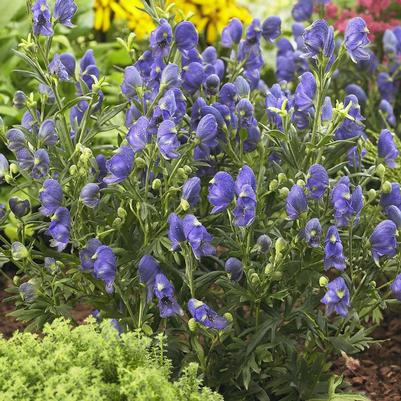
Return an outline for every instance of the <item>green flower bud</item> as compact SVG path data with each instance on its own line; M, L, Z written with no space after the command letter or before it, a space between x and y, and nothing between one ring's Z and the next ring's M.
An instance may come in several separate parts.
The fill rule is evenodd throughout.
M383 164L379 164L376 168L376 174L381 178L383 178L385 174L386 169L384 165Z
M76 175L78 173L78 169L76 165L72 165L71 167L70 165L69 171L70 175Z
M223 316L227 321L231 322L233 321L233 317L231 313L227 312L226 313L225 312Z
M285 198L286 198L289 192L289 189L286 187L282 187L284 188L280 188L279 191L280 197L284 199Z
M304 185L306 185L304 180L299 179L298 181L297 179L297 185L303 188L306 186Z
M271 192L277 189L278 187L278 181L275 179L273 179L269 184L269 191L271 191Z
M119 218L123 219L127 216L127 212L123 207L119 207L117 211L117 214Z
M139 168L140 169L142 169L146 167L147 166L146 162L143 158L139 157L138 157L136 158L135 159L135 166Z
M375 281L374 282L373 280L369 282L369 287L373 289L375 289L377 285Z
M13 277L13 283L15 286L19 286L20 282L20 277L16 275Z
M183 211L187 211L190 207L190 206L189 202L185 199L181 199L180 205L183 210Z
M281 271L274 271L271 276L272 281L277 281L281 280L282 276L283 275Z
M275 243L275 249L276 253L282 253L282 251L286 249L287 245L287 242L281 237L277 239Z
M13 163L11 163L10 166L10 171L13 175L17 174L19 170L17 164Z
M178 168L177 171L177 176L184 179L187 179L187 175L184 168Z
M266 275L270 275L273 271L273 267L271 263L268 263L265 267L264 272Z
M152 329L148 324L144 324L142 327L142 329L145 335L150 336L153 334L153 330Z
M113 227L119 227L122 223L122 219L120 217L116 217L118 218L115 218L112 224Z
M376 190L372 189L371 188L368 192L368 199L370 202L374 200L375 199L377 195Z
M18 261L26 258L29 256L29 252L27 249L22 243L18 242L13 242L11 246L11 250L12 258L16 261Z
M253 284L251 285L256 285L260 284L260 279L257 273L253 273L250 277L250 282Z
M319 283L320 287L326 287L329 282L328 278L325 276L321 276L319 279Z
M279 173L278 176L278 180L279 184L281 184L287 181L287 177L286 174L282 173Z
M382 192L385 193L390 193L392 189L392 186L390 182L389 181L385 181L382 186Z
M152 181L152 189L155 190L159 190L161 186L161 180L157 178Z
M188 322L188 327L191 332L195 332L197 328L197 323L194 318L191 318Z
M184 168L184 170L188 175L192 173L192 171L193 171L191 167L187 165L186 165L182 168Z

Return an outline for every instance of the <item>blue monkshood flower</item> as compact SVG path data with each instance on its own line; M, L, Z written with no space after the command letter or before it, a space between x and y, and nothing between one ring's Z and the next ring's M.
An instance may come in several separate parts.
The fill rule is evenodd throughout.
M27 248L20 242L13 242L11 245L11 255L13 260L17 261L25 259L29 256L29 252Z
M147 289L147 297L148 303L152 299L154 291L155 285L155 276L162 272L160 266L158 262L153 256L149 255L144 255L139 262L138 269L139 279L142 284L146 285Z
M228 24L223 30L221 36L221 42L222 46L226 48L230 48L235 44L239 44L240 41L243 33L243 26L241 21L237 18L232 18Z
M401 274L398 274L393 282L390 287L393 295L397 300L401 301Z
M30 204L29 200L23 200L17 197L12 196L9 200L9 205L10 209L17 218L21 218L28 214L30 210Z
M215 248L211 244L213 237L208 233L206 229L199 221L194 215L188 214L183 219L183 231L186 239L190 244L194 254L197 259L201 259L199 257L213 255L215 252Z
M335 140L344 140L364 136L364 126L362 122L364 118L361 114L360 110L360 106L358 100L356 96L351 94L345 97L344 102L344 106L348 106L350 102L352 104L348 112L349 116L353 119L345 118L335 132L334 136Z
M294 22L292 25L292 33L295 41L297 45L297 49L301 50L304 46L303 34L305 29L305 27L303 23L298 22Z
M214 206L211 212L212 214L221 212L225 210L233 200L235 192L234 193L235 187L234 180L230 174L226 172L218 172L213 178L210 182L208 197L209 202Z
M134 153L129 146L122 146L117 150L119 151L106 162L106 167L109 173L110 174L103 179L104 183L109 184L118 183L124 181L128 177L131 172L133 167L134 157Z
M396 51L398 55L401 53L401 26L397 26L392 29L392 30L397 39L397 44Z
M115 278L116 270L116 258L112 250L109 246L101 245L96 251L92 258L94 259L94 268L93 273L96 278L102 280L105 284L105 289L108 294L111 294L113 291L113 287Z
M317 20L311 25L305 29L303 34L304 44L306 50L305 57L315 57L322 53L325 57L329 59L333 56L334 50L334 32L333 27L329 26L325 20Z
M50 216L54 214L56 210L60 207L63 199L63 194L62 189L60 185L57 180L52 179L48 179L44 181L43 186L39 193L39 198L42 205L39 210L42 215L46 216Z
M68 209L64 207L59 207L55 212L51 219L47 232L48 235L52 237L52 239L50 242L52 247L56 247L59 253L60 252L65 249L69 241L70 231L70 214Z
M12 128L6 132L7 145L8 149L14 152L26 148L26 140L25 135L21 130L16 128ZM25 116L26 112L24 115Z
M333 109L331 99L329 96L326 96L322 107L322 112L321 117L323 122L326 121L331 121L333 116Z
M388 101L388 102L392 102L394 98L397 91L397 87L394 82L393 78L386 72L380 72L377 76L377 86L379 90L382 99L384 99Z
M94 53L92 49L88 49L83 56L80 61L80 67L81 77L90 90L95 82L93 77L99 78L99 70L96 65L96 61L94 57Z
M203 65L198 62L192 62L183 67L182 76L183 84L183 88L191 94L194 94L201 86L204 81L205 76L204 69Z
M72 129L72 134L74 134L76 129L78 129L80 125L85 113L89 106L89 104L85 101L80 101L78 104L71 108L70 115L70 122Z
M401 193L400 184L395 182L391 184L391 188L390 192L382 192L380 200L380 204L385 212L386 212L386 210L389 206L393 205L401 209Z
M356 96L358 100L359 103L365 103L367 100L367 96L363 88L356 84L348 84L345 88L346 95L350 95L352 94Z
M154 294L158 300L158 304L160 315L160 317L165 318L175 315L183 315L184 313L182 309L177 302L174 295L174 287L163 273L160 273L155 276L154 289Z
M345 257L343 253L343 246L336 226L331 226L328 230L325 238L324 261L324 268L327 272L330 268L334 268L340 271L344 271L346 267L345 261Z
M349 21L345 31L344 37L344 41L345 47L352 61L356 62L369 59L369 54L366 49L370 42L368 38L369 31L364 20L360 17L355 17Z
M75 75L76 61L73 55L72 55L68 53L64 53L60 55L61 64L62 63L63 64L70 77L74 77Z
M306 72L300 77L300 81L295 91L294 98L294 104L298 111L305 111L310 109L313 105L313 100L316 93L317 86L315 78L311 72Z
M192 177L185 182L182 189L181 200L181 204L184 210L186 210L197 205L200 199L201 181L199 177Z
M32 115L30 111L26 111L23 116L21 120L21 124L23 128L27 129L29 131L35 131L35 133L38 129L38 125L37 123L40 119L40 114L38 110L36 110L36 118Z
M169 214L168 223L168 237L171 242L172 246L172 251L174 251L178 249L180 245L180 243L185 241L185 237L183 229L183 223L181 219L174 213Z
M150 141L150 135L148 131L149 124L149 120L145 116L141 116L135 123L133 123L127 134L126 139L133 149L135 153L143 150Z
M242 128L248 128L252 126L256 125L256 120L254 116L254 108L252 104L248 99L244 98L243 98L241 99L240 99L236 106L236 112L238 116L239 122L239 126Z
M32 178L37 179L43 178L43 177L47 175L49 168L49 156L46 150L44 149L38 149L34 154L34 164L32 168L32 170L30 174Z
M173 88L177 88L181 85L180 72L178 65L171 63L170 63L163 69L160 80L160 86L162 90L167 90Z
M242 262L238 259L234 257L230 257L225 263L225 270L230 276L231 280L236 281L236 282L240 281L243 275L243 266Z
M100 189L97 183L87 183L82 189L80 193L80 199L84 205L91 208L95 208L99 205L100 199Z
M269 252L270 248L271 248L272 242L271 238L266 234L262 234L257 238L256 245L259 251L263 253L265 253Z
M240 76L238 76L234 82L234 87L235 85L236 92L239 98L249 98L251 90L248 82L244 77ZM236 100L238 99L233 99Z
M19 287L19 292L23 301L27 303L33 302L36 297L36 293L34 284L28 281L29 282L22 283Z
M75 14L77 10L77 6L74 1L75 0L57 0L55 5L54 12L54 16L56 20L62 24L67 27L73 27L71 20Z
M221 88L219 94L219 102L227 106L231 110L233 110L238 99L237 89L235 85L231 83L225 83Z
M216 312L203 302L193 298L188 301L188 309L190 313L196 322L206 327L219 330L223 330L228 324L228 321L223 317L217 314Z
M260 129L256 126L252 126L247 129L247 137L243 143L243 148L244 152L251 152L255 150L256 149L261 137Z
M41 125L38 132L38 137L44 145L51 146L56 144L58 140L58 136L56 132L55 123L53 119L46 119Z
M391 205L386 209L386 213L389 219L393 221L396 225L398 230L399 229L401 228L401 211L397 206Z
M34 157L30 150L25 148L23 148L15 152L17 162L20 169L25 170L29 170L33 168L34 164Z
M180 51L185 50L189 50L197 46L199 37L194 24L188 21L183 21L176 25L175 32L175 43L177 47Z
M281 21L280 17L276 16L270 16L263 22L262 27L262 34L263 38L267 41L273 42L274 40L275 39L279 37L281 33Z
M389 130L385 129L386 130L382 130L378 142L378 156L385 159L384 160L388 167L395 168L397 165L395 161L399 154L397 147L394 141L394 136Z
M121 85L121 90L124 96L128 99L133 99L137 94L141 94L140 88L142 88L143 82L142 78L138 70L135 66L130 66L126 68L125 67L123 83Z
M256 195L251 185L242 185L241 191L238 195L237 202L235 207L233 211L234 219L234 225L241 227L246 227L253 223L256 213Z
M315 248L320 246L320 242L322 233L322 228L320 223L318 219L316 218L312 218L306 223L305 227L302 232L302 236L308 244L310 247Z
M202 63L202 58L199 52L196 48L194 48L187 51L182 51L181 54L181 61L182 67L183 67L191 63L191 62L195 62Z
M299 215L306 211L308 207L306 195L305 194L303 188L298 185L293 185L287 196L286 205L286 210L288 217L292 220L298 219Z
M205 80L204 84L203 84L207 94L210 96L214 96L218 94L219 92L220 85L220 81L219 77L215 74L210 74Z
M21 110L26 106L27 98L24 92L19 90L15 92L13 99L13 105L16 109Z
M62 81L68 81L69 79L69 74L66 68L62 62L59 54L55 54L51 62L49 63L48 68L49 73L55 76Z
M177 136L177 132L176 127L173 121L169 120L164 120L159 126L157 133L157 143L159 150L163 157L167 159L171 159L178 158L180 154L176 151L180 147L180 143Z
M4 204L0 204L0 221L4 219L5 218L7 214L6 205Z
M237 178L235 182L235 190L237 195L239 195L245 185L250 185L254 192L256 192L256 179L255 175L253 171L248 165L244 165L239 171Z
M9 163L6 157L1 153L0 154L0 184L2 184L5 182L5 178L9 173Z
M52 36L53 32L51 21L51 15L48 4L47 4L46 0L36 0L32 7L33 19L33 31L36 36L40 35L47 36Z
M345 317L348 313L348 309L350 305L350 296L349 291L345 282L342 277L338 277L330 282L327 286L328 289L325 295L321 300L322 303L326 305L326 311L327 315L331 315L334 312L341 316Z
M173 35L172 33L172 29L168 21L164 19L160 19L159 25L156 29L151 32L150 39L150 46L152 50L154 56L159 57L164 57L168 55L170 51L170 47L172 40Z
M309 168L307 177L306 187L308 190L308 197L315 199L321 199L329 185L329 179L328 174L326 170L322 165L318 164L314 164Z
M386 120L389 125L394 126L396 125L396 118L394 114L393 107L386 99L382 99L380 102L379 106L379 110L383 113Z
M53 274L57 273L60 269L56 259L55 259L51 257L45 257L44 260L44 267L49 273Z
M397 229L396 224L390 220L384 220L376 226L374 230L369 239L371 246L371 250L374 261L378 264L381 256L387 256L391 258L395 256L397 252L397 239L396 241Z
M211 114L207 114L201 118L197 127L196 131L196 135L199 139L201 144L206 146L209 148L213 148L218 145L217 134L217 127L218 127L215 115Z
M296 4L293 6L292 11L292 16L294 20L298 22L305 21L310 19L313 13L313 0L298 0Z
M94 266L94 261L93 256L95 255L96 251L102 244L97 238L93 238L89 240L88 241L85 247L81 250L79 252L79 256L82 270L84 271L93 272Z

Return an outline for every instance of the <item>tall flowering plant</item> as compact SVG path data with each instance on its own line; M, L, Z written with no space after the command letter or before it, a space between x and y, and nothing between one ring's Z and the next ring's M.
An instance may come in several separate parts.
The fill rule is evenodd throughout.
M166 332L177 370L194 360L199 362L207 382L230 400L247 400L332 398L340 381L329 378L329 356L340 351L352 354L370 345L370 322L379 323L382 309L400 295L401 265L397 239L401 218L401 184L387 181L388 173L396 164L399 153L391 129L384 129L378 138L368 134L377 127L366 127L359 94L338 91L336 78L345 64L366 62L370 59L368 33L364 19L350 20L343 39L335 40L334 28L320 19L304 29L298 25L292 42L281 37L281 20L273 16L261 21L255 18L247 28L235 18L221 32L221 52L212 46L199 50L197 30L189 20L176 23L167 10L143 4L157 26L150 36L149 48L136 58L132 36L121 42L133 60L131 66L117 68L121 76L119 104L107 107L106 82L98 68L92 50L88 49L79 60L69 53L57 54L52 51L53 36L59 24L70 26L76 9L73 1L56 2L54 10L43 0L30 4L33 22L32 33L20 45L17 54L27 63L27 70L20 72L36 80L39 89L29 97L21 93L20 107L26 108L20 125L3 130L2 137L10 153L0 156L0 179L9 190L9 204L1 206L1 226L15 218L18 228L15 237L0 236L3 261L10 260L18 269L12 298L19 308L12 314L38 327L58 316L68 316L71 308L78 303L91 304L98 319L112 318L117 330L140 329L147 333ZM261 41L277 44L277 83L268 86L263 79ZM363 158L363 146L378 147L372 162Z

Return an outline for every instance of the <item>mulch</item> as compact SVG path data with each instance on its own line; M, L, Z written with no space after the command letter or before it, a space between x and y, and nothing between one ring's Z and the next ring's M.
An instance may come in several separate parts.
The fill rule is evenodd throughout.
M392 312L388 315L383 322L380 328L377 328L373 335L377 340L383 341L374 345L368 350L362 353L352 357L344 355L335 361L333 371L337 374L343 375L345 380L349 387L349 391L353 391L366 394L373 401L401 401L401 314ZM14 309L13 305L2 302L1 301L9 295L4 290L4 284L0 281L0 332L5 338L9 338L16 329L23 330L24 324L6 315ZM91 308L86 305L78 305L73 312L73 318L80 324L91 312Z

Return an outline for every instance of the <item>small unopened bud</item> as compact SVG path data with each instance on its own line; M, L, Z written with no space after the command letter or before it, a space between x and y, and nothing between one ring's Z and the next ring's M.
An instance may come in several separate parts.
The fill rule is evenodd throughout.
M20 276L15 275L13 278L13 283L15 286L19 286L20 282Z
M278 253L280 253L286 249L287 246L287 242L281 237L277 239L275 243L275 251Z
M376 174L381 178L383 178L386 170L385 166L383 164L379 164L376 168Z
M122 223L122 219L118 217L116 218L115 218L112 224L113 227L119 227Z
M254 285L258 285L260 283L260 279L257 273L256 272L254 273L250 276L250 282Z
M184 170L188 175L192 173L192 171L193 171L191 167L187 165L186 165L182 168L184 168Z
M16 261L22 260L28 257L29 256L29 252L25 246L22 243L18 242L13 242L11 246L11 250L12 258Z
M187 175L184 168L178 168L177 172L177 176L185 179L187 178Z
M265 267L264 271L266 275L270 275L272 273L273 269L273 267L271 263L268 263Z
M146 162L143 158L139 157L135 158L135 166L140 169L142 169L146 167L147 166Z
M78 173L78 169L76 165L72 165L71 167L70 165L69 171L70 175L76 175Z
M377 285L375 281L374 282L373 280L369 282L369 284L370 288L375 289Z
M159 190L161 186L161 180L157 178L152 181L152 189L155 190Z
M328 278L325 276L321 276L319 279L319 283L320 287L326 287L329 282Z
M227 321L231 322L233 321L233 317L231 313L227 312L226 313L225 312L223 316Z
M385 181L382 186L382 192L385 193L390 193L392 190L392 186L390 182L389 181Z
M13 103L14 107L18 109L22 109L25 107L27 98L26 97L25 93L21 91L17 91L14 96L13 99Z
M190 206L189 202L185 199L182 198L180 204L180 205L184 212L185 211L189 210Z
M306 187L305 186L305 181L304 181L300 179L298 180L297 181L297 185L301 187L302 188Z
M369 201L373 201L376 197L377 195L376 190L374 190L373 188L369 190L368 193L368 199Z
M267 235L265 234L258 236L257 242L258 250L259 248L260 252L267 253L270 249L272 242L271 238Z
M197 323L194 318L190 318L192 319L189 319L188 323L188 327L191 332L195 332L197 328Z
M287 177L286 174L282 173L279 173L278 176L278 180L279 184L281 184L287 181Z
M121 207L119 207L117 211L117 214L119 218L124 219L127 215L127 213L125 209Z
M13 163L11 163L10 166L10 171L13 175L17 174L19 170L17 164Z
M280 188L279 191L280 197L284 199L285 198L288 196L289 190L287 187L282 187L284 188Z
M283 275L281 271L274 271L273 273L272 271L271 278L273 281L277 281L281 280L282 276Z
M275 179L273 179L269 184L269 191L273 191L278 188L278 181Z

